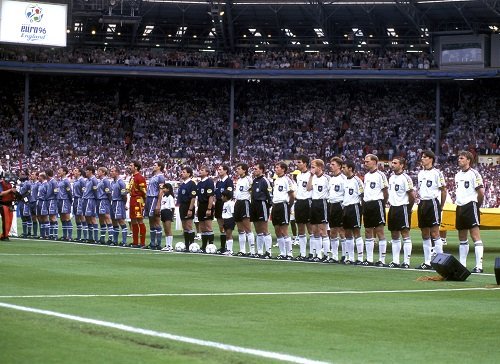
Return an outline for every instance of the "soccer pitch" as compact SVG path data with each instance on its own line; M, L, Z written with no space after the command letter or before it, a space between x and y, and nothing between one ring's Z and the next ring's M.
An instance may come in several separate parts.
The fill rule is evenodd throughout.
M496 286L493 268L494 258L500 255L499 231L482 231L485 244L485 274L473 274L464 282L438 281L417 281L423 275L434 276L436 272L328 264L254 259L199 254L167 253L145 250L60 242L16 239L0 244L0 363L230 363L291 362L372 363L387 362L438 363L496 363L500 355L498 328L500 313L500 287ZM415 231L412 267L421 263L421 243ZM450 232L445 250L457 256L456 232ZM474 258L471 246L469 268L473 268Z

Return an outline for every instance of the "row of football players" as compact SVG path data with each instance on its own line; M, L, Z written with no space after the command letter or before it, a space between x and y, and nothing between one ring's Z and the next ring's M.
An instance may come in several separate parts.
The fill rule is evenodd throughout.
M215 213L221 233L221 253L232 254L232 231L237 225L239 248L237 255L270 259L272 242L268 229L268 220L273 221L279 252L277 259L309 260L334 263L341 261L345 264L369 265L409 268L413 242L410 237L411 213L415 201L416 193L412 180L404 171L406 161L401 157L395 157L391 162L392 174L389 179L378 169L378 157L370 153L364 160L366 172L363 182L356 174L355 164L337 157L330 160L331 177L325 173L325 163L318 158L309 163L307 156L299 156L295 162L300 173L296 175L296 183L287 174L287 165L283 162L275 164L275 180L272 184L265 177L265 168L263 164L256 164L253 169L253 179L249 174L249 167L245 164L238 164L236 168L238 178L234 189L227 166L220 166L218 170L219 180L214 184L208 176L208 168L200 173L201 180L197 186L192 180L192 170L188 167L183 168L183 182L179 189L180 214L183 224L186 248L194 242L191 238L195 201L198 200L197 214L202 235L202 252L213 239L211 222ZM418 225L422 233L424 262L416 268L431 269L431 251L443 253L443 243L439 235L441 213L446 196L446 186L442 173L434 167L435 155L430 151L424 151L421 157L422 169L418 174ZM465 266L469 245L466 238L469 232L474 243L476 262L473 272L482 272L483 245L479 234L479 210L484 194L482 178L477 171L471 168L473 157L469 152L461 152L458 159L459 169L456 175L457 214L456 227L459 232L460 248L460 260ZM288 233L292 204L294 207L299 239L300 253L295 259L292 254L292 240ZM386 265L387 240L384 233L386 222L385 205L390 204L388 215L388 228L391 233L392 261ZM375 239L378 239L378 261L374 259ZM361 235L362 220L365 231L364 241ZM309 254L306 252L309 234ZM339 260L339 245L343 254ZM399 261L403 248L403 263ZM252 222L257 236L251 231ZM231 202L234 193L234 209Z

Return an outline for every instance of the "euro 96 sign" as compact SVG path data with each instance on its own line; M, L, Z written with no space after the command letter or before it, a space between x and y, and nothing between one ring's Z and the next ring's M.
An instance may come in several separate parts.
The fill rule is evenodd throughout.
M4 42L53 46L66 46L67 5L63 4L53 4L37 2L28 2L7 0L3 0L1 5L0 30L0 41Z

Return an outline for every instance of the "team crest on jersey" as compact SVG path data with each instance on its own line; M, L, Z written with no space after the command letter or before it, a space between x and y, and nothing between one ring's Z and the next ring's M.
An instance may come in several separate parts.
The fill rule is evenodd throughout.
M307 186L307 182L305 181L302 182L302 187L306 188Z
M255 192L259 192L260 190L260 188L256 188L255 191Z
M201 189L200 190L201 194L204 194L205 190L203 188Z
M339 192L340 190L340 186L339 185L335 185L334 189L336 191L334 192Z
M469 188L470 184L470 182L469 181L465 181L464 186L466 187L464 188Z
M184 195L186 192L186 190L181 190L181 193Z
M318 186L318 191L321 192L322 192L323 188L323 186Z
M374 189L376 187L376 183L375 182L371 182L370 184L370 188Z
M283 186L279 186L278 189L278 191L282 192L283 190Z
M400 186L399 185L395 185L395 191L399 191Z
M429 187L433 186L432 185L432 181L430 180L429 180L426 182L426 186Z
M354 189L349 189L349 195L353 195L354 191Z
M240 186L239 190L242 191L243 191L244 187L242 186Z

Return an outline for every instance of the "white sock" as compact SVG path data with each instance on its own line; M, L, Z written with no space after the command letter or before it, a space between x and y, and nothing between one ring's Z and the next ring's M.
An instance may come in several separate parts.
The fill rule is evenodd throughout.
M233 241L231 238L230 240L226 240L226 250L232 253L233 249Z
M277 241L279 249L280 255L285 256L286 256L286 251L284 238L280 237L276 239L278 240Z
M431 243L431 239L425 239L424 241L423 239L423 244L424 262L425 264L430 265L431 255L431 249L432 245Z
M483 269L483 258L484 248L483 243L480 239L479 241L474 242L475 250L476 263L476 267L480 269Z
M399 239L395 239L393 240L392 241L392 261L396 264L400 264L400 260L401 244L401 240Z
M286 254L284 255L288 256L293 257L292 242L292 241L289 235L284 238L285 244Z
M461 264L465 267L467 266L467 256L469 252L469 244L467 240L465 241L460 241L459 250L459 259Z
M380 261L384 264L385 264L386 256L387 245L387 241L384 239L380 240L379 241L379 261Z
M442 254L443 252L443 243L441 239L442 238L438 238L434 240L434 252L437 254Z
M339 240L338 238L334 238L332 239L331 240L331 245L332 259L337 260L338 260L338 256Z
M330 252L330 240L328 236L324 237L321 237L322 241L324 256L327 257L328 257L328 253Z
M346 239L344 238L342 239L340 239L341 247L342 251L341 256L347 257L346 256L348 255L346 245Z
M355 260L354 245L354 239L352 238L348 238L345 243L346 251L346 259L351 261L352 262L356 261Z
M409 265L412 252L412 243L411 238L404 238L403 241L403 247L404 257L403 259L404 263L408 264Z
M173 236L166 236L166 246L172 248L172 246Z
M270 234L268 234L264 236L264 242L266 250L269 254L271 254L272 240L272 238Z
M246 254L246 233L244 232L240 233L239 234L238 236L239 240L240 252Z
M300 255L303 257L307 256L306 255L307 239L306 235L299 235L299 243Z
M374 261L374 256L373 258L374 252L374 240L373 238L367 239L369 238L365 239L366 255L366 257L367 261L372 262Z
M262 255L263 254L264 240L264 236L262 233L258 233L256 239L257 250L258 254Z
M254 236L252 232L248 232L250 233L246 233L246 236L248 240L249 248L250 246L249 250L250 254L255 254L255 240Z

